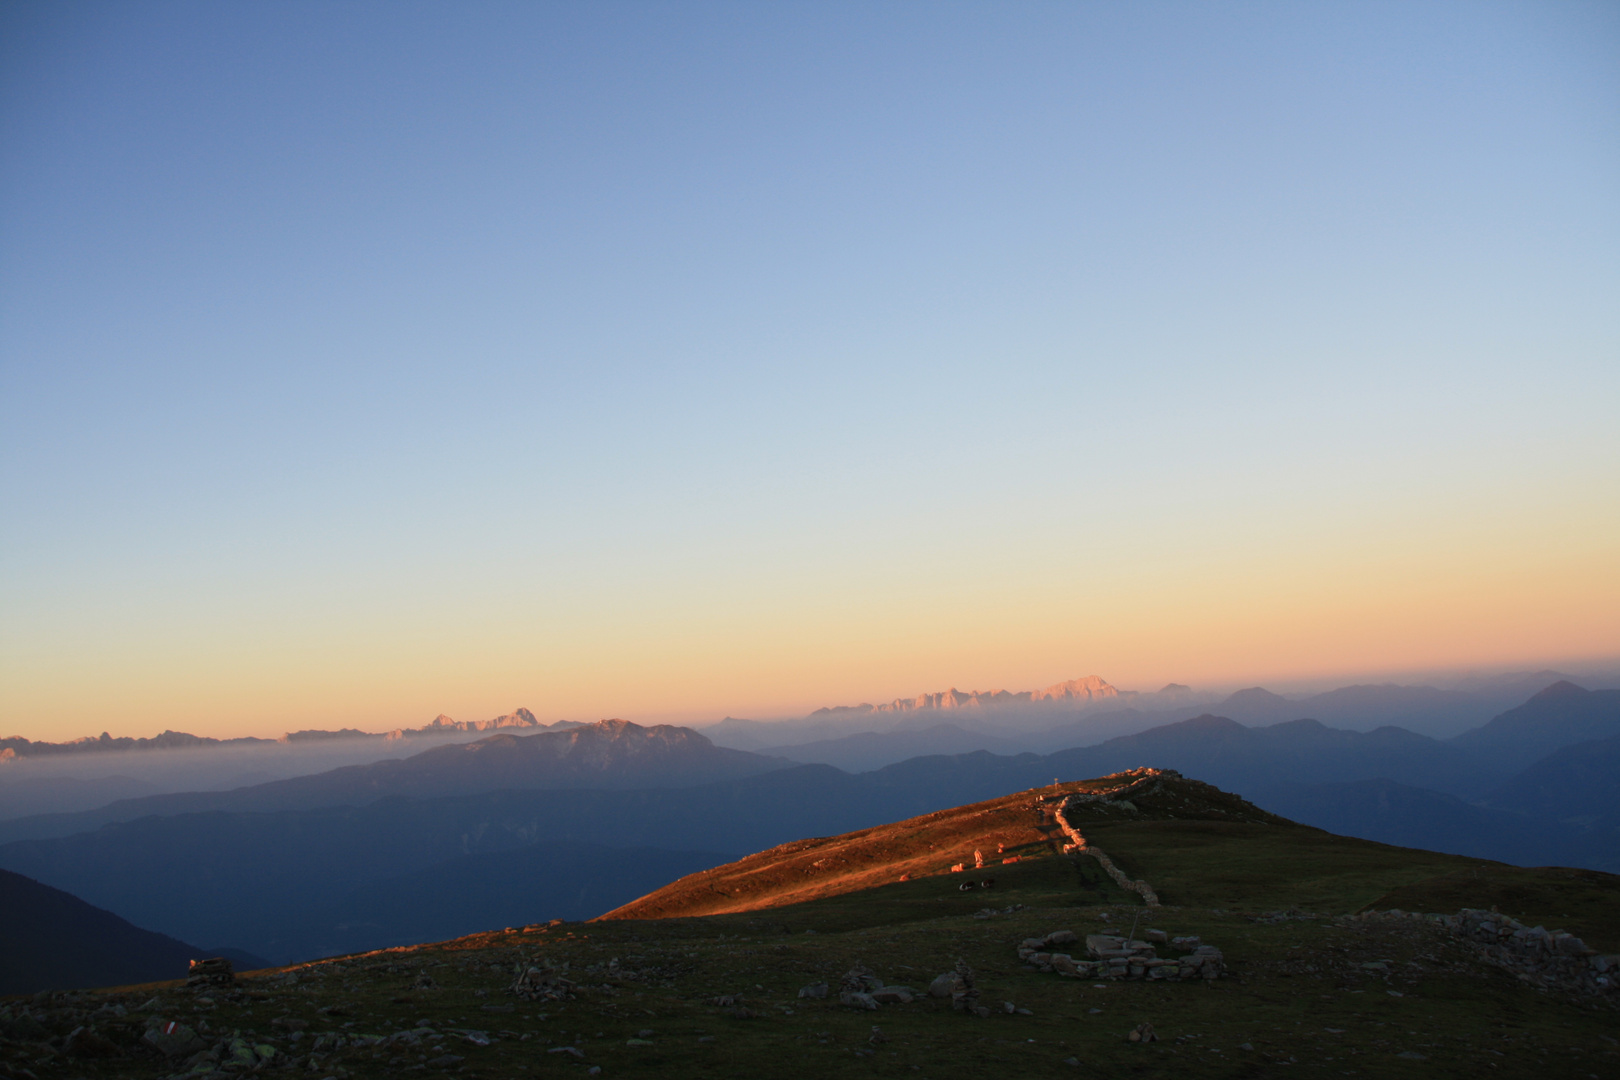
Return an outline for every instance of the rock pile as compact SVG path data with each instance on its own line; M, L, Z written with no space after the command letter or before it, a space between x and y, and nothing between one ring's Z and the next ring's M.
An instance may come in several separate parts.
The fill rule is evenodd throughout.
M1190 954L1174 959L1158 959L1153 942L1103 934L1087 935L1085 942L1087 959L1076 960L1069 952L1053 952L1054 947L1077 943L1079 938L1071 931L1059 930L1040 938L1025 939L1017 949L1021 959L1044 972L1055 972L1069 977L1092 979L1139 979L1182 980L1195 978L1214 979L1225 973L1223 955L1219 949L1202 944L1199 939L1179 937L1167 942L1175 947L1190 950ZM1149 936L1164 942L1168 936L1159 931L1148 931Z
M989 1017L991 1010L978 1004L979 992L975 985L972 971L965 961L959 959L953 971L941 974L932 981L929 987L929 995L936 998L948 998L956 1011L972 1013L981 1017Z
M1396 909L1382 912L1369 911L1350 917L1354 921L1394 921L1417 920L1441 927L1476 946L1484 961L1513 973L1522 981L1533 985L1592 995L1611 994L1620 988L1620 954L1600 955L1581 939L1562 930L1547 931L1543 926L1527 927L1513 918L1494 911L1464 908L1456 915L1424 914Z
M532 1001L563 1001L573 998L574 984L552 968L535 965L520 966L517 974L508 991L523 1000Z

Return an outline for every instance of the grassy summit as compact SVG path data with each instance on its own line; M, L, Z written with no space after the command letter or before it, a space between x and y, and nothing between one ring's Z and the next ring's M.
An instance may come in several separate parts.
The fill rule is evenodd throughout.
M1620 1076L1614 996L1577 999L1484 964L1469 944L1430 922L1344 920L1367 906L1446 911L1495 905L1529 923L1570 929L1604 952L1620 947L1620 878L1583 871L1520 868L1339 837L1285 821L1205 784L1171 775L1128 801L1072 806L1067 817L1131 877L1149 881L1165 906L1153 910L1114 884L1091 857L1065 855L1049 810L1068 796L1118 786L1130 777L1054 785L856 833L789 844L676 882L591 923L528 927L256 973L207 998L170 983L27 1006L49 1028L93 1027L118 1055L70 1057L8 1041L7 1059L40 1075L156 1077L216 1068L207 1055L248 1043L275 1048L263 1071L313 1077L456 1076L673 1076L1030 1077L1092 1074L1171 1077ZM1198 935L1224 952L1229 975L1213 982L1093 982L1039 972L1018 960L1018 943L1054 931L1130 934ZM839 977L858 965L920 993L915 1001L858 1012L837 1003ZM191 1025L208 1051L168 1063L129 1049L155 1019ZM971 968L989 1018L965 1014L921 992L961 959ZM507 993L517 966L543 965L575 985L571 1000L526 1002ZM1161 1041L1130 1043L1126 1034L1149 1022ZM797 997L800 987L831 983L827 999ZM124 1018L94 1011L113 1002L128 1009ZM990 865L972 870L975 849Z

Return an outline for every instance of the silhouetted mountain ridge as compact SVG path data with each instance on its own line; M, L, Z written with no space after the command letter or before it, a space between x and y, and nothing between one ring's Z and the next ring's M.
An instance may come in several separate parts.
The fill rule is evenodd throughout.
M0 870L0 960L0 995L33 993L45 990L138 983L185 977L191 959L217 955L156 932L141 929L115 914L92 905L75 896L22 875Z

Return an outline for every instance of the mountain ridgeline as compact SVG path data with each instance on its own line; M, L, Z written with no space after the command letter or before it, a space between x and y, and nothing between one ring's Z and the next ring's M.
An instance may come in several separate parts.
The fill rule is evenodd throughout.
M440 746L403 759L379 761L225 791L176 793L121 800L91 811L24 818L0 823L0 838L11 839L69 834L141 817L218 811L259 812L364 804L390 797L433 799L507 789L634 788L681 786L757 774L792 764L782 759L719 747L694 730L666 725L645 727L621 720L607 720L566 730L529 735L499 733L474 742Z
M453 936L495 924L591 916L633 901L677 878L804 838L848 833L1050 785L1055 777L1105 776L1147 764L1197 777L1293 821L1367 839L1523 864L1620 869L1620 822L1615 819L1615 759L1620 753L1620 691L1590 691L1560 681L1461 738L1439 740L1391 727L1351 732L1303 718L1252 727L1212 713L1048 754L971 752L916 757L859 774L722 747L690 729L612 721L531 735L505 733L404 758L225 791L128 799L94 811L0 821L0 865L178 940L220 942L281 961Z

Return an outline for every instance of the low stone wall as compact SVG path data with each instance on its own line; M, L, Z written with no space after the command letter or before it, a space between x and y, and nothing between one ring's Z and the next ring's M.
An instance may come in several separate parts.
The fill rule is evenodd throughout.
M1439 926L1477 947L1481 960L1510 972L1529 985L1589 995L1607 995L1620 990L1620 955L1601 955L1586 946L1581 939L1561 930L1547 931L1543 926L1527 927L1512 918L1493 911L1464 908L1457 915L1427 914L1397 910L1362 912L1346 921L1419 921Z
M1022 960L1044 972L1054 972L1069 977L1089 979L1163 980L1216 979L1224 973L1224 958L1220 950L1195 938L1170 939L1161 931L1148 931L1151 938L1191 952L1176 959L1160 959L1151 941L1128 939L1114 935L1088 935L1085 940L1086 959L1075 959L1070 953L1051 951L1060 946L1078 944L1078 937L1071 931L1053 931L1042 938L1025 939L1017 951Z
M1080 805L1103 802L1120 801L1137 794L1145 793L1148 789L1156 787L1163 778L1179 778L1181 774L1173 770L1164 770L1145 768L1131 771L1138 774L1138 778L1131 782L1112 789L1098 792L1084 792L1072 794L1065 800L1066 804Z
M1110 800L1118 794L1140 790L1144 785L1158 783L1156 774L1111 792L1101 793L1089 793L1084 797L1071 795L1060 804L1054 814L1056 822L1071 843L1064 849L1095 858L1112 880L1123 889L1140 894L1148 907L1160 907L1159 898L1146 881L1129 879L1100 848L1090 845L1079 831L1067 819L1065 812L1072 803L1079 802L1093 803Z

